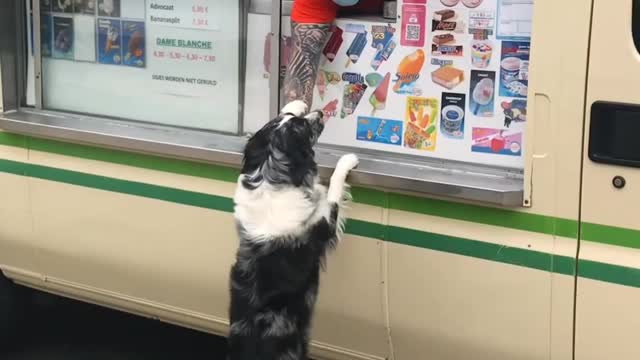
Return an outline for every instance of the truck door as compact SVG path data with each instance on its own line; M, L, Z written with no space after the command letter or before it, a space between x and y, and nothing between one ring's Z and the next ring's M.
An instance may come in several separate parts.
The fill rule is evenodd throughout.
M640 359L640 345L637 340L640 329L640 52L640 0L594 0L589 60L582 184L581 227L576 303L576 359Z

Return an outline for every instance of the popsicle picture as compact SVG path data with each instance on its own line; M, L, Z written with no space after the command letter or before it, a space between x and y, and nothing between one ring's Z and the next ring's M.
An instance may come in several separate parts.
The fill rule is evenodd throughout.
M357 63L362 53L366 46L367 42L367 33L365 30L364 32L358 33L348 49L346 54L347 54L348 59L346 63L345 67L347 67L351 64Z
M371 95L369 101L373 107L372 116L375 115L376 110L381 110L385 109L388 91L389 86L390 82L391 74L388 72L382 81Z
M325 119L328 119L336 116L338 107L338 99L334 99L325 105L322 110Z
M359 103L362 98L365 91L368 87L365 83L347 83L344 88L343 99L341 114L341 119L354 113Z
M397 77L396 82L393 88L394 92L399 92L403 87L416 81L425 62L425 52L421 49L417 49L414 53L408 55L402 60L398 66Z
M470 94L469 109L473 115L481 117L491 117L494 113L495 87L495 72L491 71L487 71L471 70Z
M407 101L407 109L405 133L405 147L413 149L432 151L435 150L436 139L437 135L437 120L439 113L439 100L435 98L429 98L409 97Z
M486 78L479 81L477 85L474 87L472 95L474 100L475 104L473 111L474 115L477 115L479 110L481 106L485 106L491 102L493 98L494 88L494 83L492 79Z
M334 25L331 31L331 35L323 51L324 55L329 62L333 62L343 42L343 30L339 27Z

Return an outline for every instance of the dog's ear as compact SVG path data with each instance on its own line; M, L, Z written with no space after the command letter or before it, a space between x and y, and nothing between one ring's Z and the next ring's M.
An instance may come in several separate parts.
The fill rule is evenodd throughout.
M295 186L299 186L305 183L309 179L309 175L315 176L317 170L314 157L313 144L314 133L312 125L307 119L300 117L292 117L276 129L271 144L272 148L283 154L286 161L291 183Z
M278 117L269 122L264 126L250 138L245 146L243 160L243 165L241 171L244 174L251 173L260 167L268 158L268 149L274 129L276 128L280 120Z

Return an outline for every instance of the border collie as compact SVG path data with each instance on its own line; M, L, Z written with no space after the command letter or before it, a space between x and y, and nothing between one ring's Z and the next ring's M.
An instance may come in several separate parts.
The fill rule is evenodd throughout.
M229 360L307 360L311 322L319 285L319 273L324 264L327 251L335 248L343 232L342 205L349 200L348 186L345 182L349 171L358 165L358 158L353 154L342 156L331 178L328 190L319 182L313 148L324 127L323 114L320 110L308 113L306 103L294 100L283 108L280 115L269 122L249 140L244 151L244 160L235 195L235 217L240 243L230 277L231 304L230 313Z

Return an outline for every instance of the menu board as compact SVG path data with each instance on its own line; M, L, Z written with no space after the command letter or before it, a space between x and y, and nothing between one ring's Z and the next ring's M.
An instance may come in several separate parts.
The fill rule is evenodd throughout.
M189 127L232 132L236 132L238 123L240 54L240 11L238 2L234 0L39 0L41 17L41 47L42 51L44 107L115 117Z
M313 107L323 109L329 121L321 138L321 143L363 148L442 159L516 168L522 168L527 108L528 72L533 5L531 0L406 0L398 3L399 22L389 23L340 19L333 26L332 35L325 47L314 93Z

